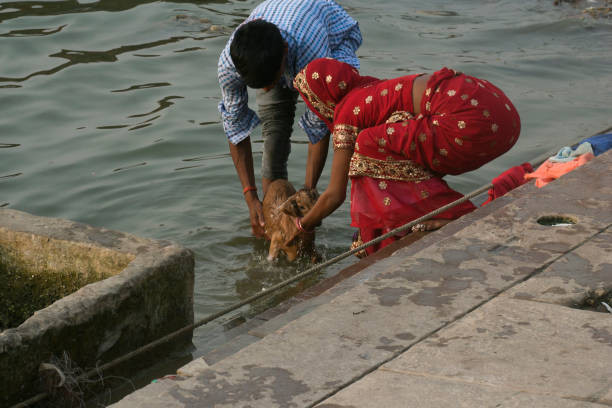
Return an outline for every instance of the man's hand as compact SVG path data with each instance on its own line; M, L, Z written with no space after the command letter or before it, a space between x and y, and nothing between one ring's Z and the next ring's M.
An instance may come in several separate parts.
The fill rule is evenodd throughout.
M255 237L261 238L265 237L265 225L262 204L258 197L254 194L247 193L247 197L245 197L249 210L252 232Z
M235 145L229 142L229 149L238 175L242 186L245 187L244 196L246 202L249 209L250 218L253 235L257 237L265 237L263 209L262 204L257 195L255 188L254 170L253 165L250 137L247 138Z

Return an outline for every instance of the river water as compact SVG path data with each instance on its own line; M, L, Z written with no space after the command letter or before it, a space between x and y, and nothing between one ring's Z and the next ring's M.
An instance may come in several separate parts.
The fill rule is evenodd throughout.
M249 220L217 110L220 92L216 79L217 59L232 29L246 17L258 1L224 1L68 0L0 1L0 205L37 215L64 218L156 239L170 239L193 250L196 256L195 319L218 311L287 278L309 265L266 262L267 245L251 236ZM359 23L365 40L358 52L364 73L384 78L450 67L491 81L506 92L522 116L522 135L511 151L475 172L447 179L452 186L465 193L482 186L504 170L611 126L612 54L612 19L583 13L584 8L605 6L605 0L553 4L553 0L437 0L389 1L343 0L339 1ZM317 246L327 259L341 253L350 246L348 201L318 229ZM296 125L289 178L296 186L302 185L306 154L305 135ZM223 335L222 320L194 332L194 356L199 354ZM348 259L334 265L313 280L331 275L357 259ZM259 128L252 137L255 151L261 151ZM324 188L329 176L329 165L324 172L319 186ZM260 153L255 156L259 175Z

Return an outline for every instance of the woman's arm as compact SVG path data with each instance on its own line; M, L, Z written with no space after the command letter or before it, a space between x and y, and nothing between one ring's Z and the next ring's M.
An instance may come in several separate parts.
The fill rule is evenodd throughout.
M339 149L334 151L332 162L330 181L326 190L321 194L313 208L304 217L301 221L303 228L307 230L311 230L322 221L321 220L329 215L339 207L345 201L348 181L348 176L350 161L354 150L348 149Z

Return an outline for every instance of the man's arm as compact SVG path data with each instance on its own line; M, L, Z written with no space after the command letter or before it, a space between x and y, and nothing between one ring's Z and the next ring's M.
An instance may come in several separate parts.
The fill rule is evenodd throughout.
M220 55L218 67L218 79L222 94L222 99L219 106L225 132L229 142L230 153L243 189L247 187L256 187L255 183L251 143L249 135L253 128L257 126L260 122L254 111L248 108L248 94L246 86L236 71L229 55L229 42ZM245 191L244 197L248 207L253 234L258 237L264 237L264 221L261 201L259 199L256 191Z
M329 140L329 133L316 143L309 142L306 167L305 182L304 184L306 188L315 188L324 168L328 152Z
M230 152L239 178L243 189L256 186L255 182L252 152L250 136L235 145L229 142ZM258 197L257 190L249 190L243 194L249 210L251 225L253 234L257 237L263 237L265 236L262 204Z

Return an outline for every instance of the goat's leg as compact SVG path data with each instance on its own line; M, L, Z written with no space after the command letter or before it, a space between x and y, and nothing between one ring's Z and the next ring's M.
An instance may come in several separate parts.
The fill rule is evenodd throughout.
M268 261L272 261L278 257L279 252L281 248L281 242L282 236L281 238L280 234L275 233L271 238L271 240L268 257L267 258Z
M297 245L292 245L294 246L284 247L283 249L287 256L288 261L294 261L297 257L298 254Z

